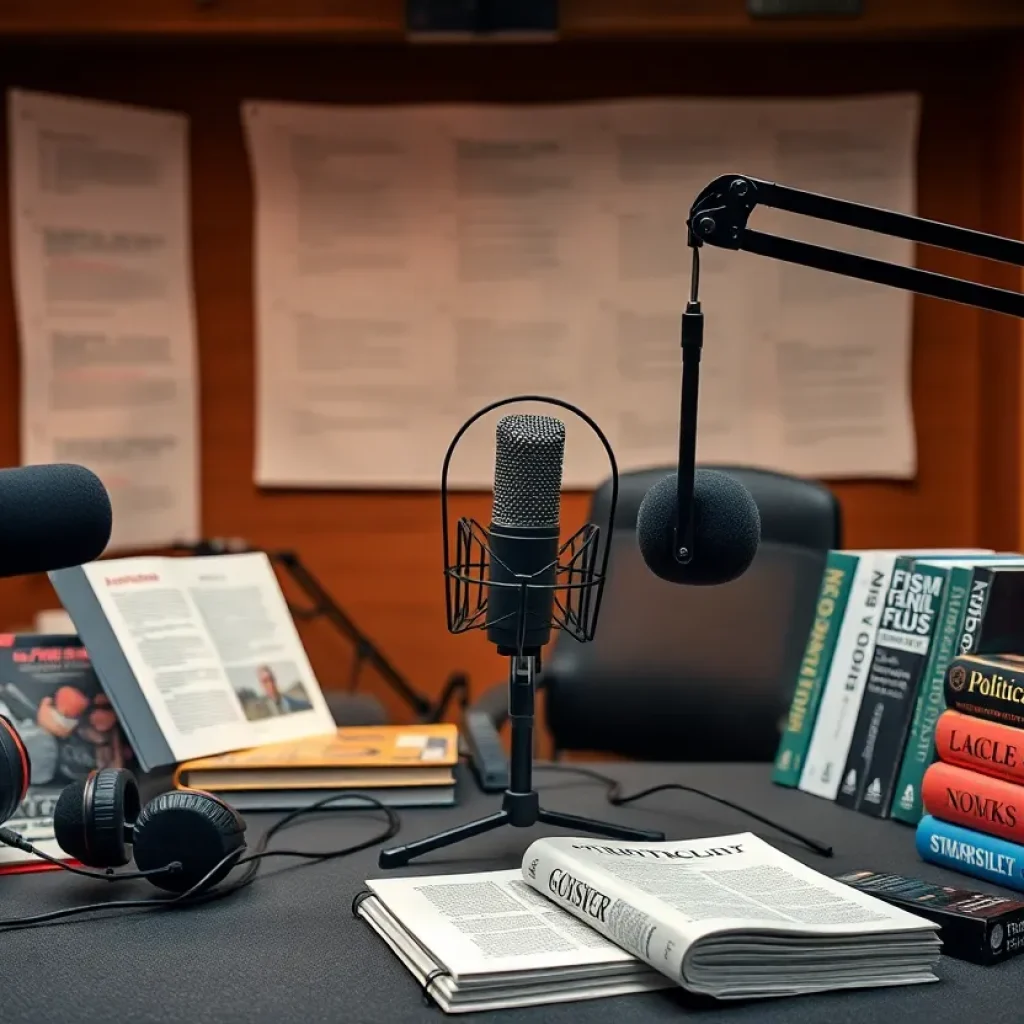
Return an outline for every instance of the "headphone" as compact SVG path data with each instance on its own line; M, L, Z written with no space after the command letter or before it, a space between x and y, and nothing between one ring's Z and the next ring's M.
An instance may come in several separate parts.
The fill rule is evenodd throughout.
M162 793L142 807L137 780L127 769L104 768L91 771L84 780L67 785L58 798L53 818L54 837L63 851L83 865L108 871L134 860L138 873L166 892L184 893L201 884L204 890L223 880L246 850L244 819L231 806L211 794L194 790L176 790ZM25 745L11 721L0 715L0 825L12 817L26 797L31 777L31 762ZM37 852L15 833L2 828L0 841L32 852Z

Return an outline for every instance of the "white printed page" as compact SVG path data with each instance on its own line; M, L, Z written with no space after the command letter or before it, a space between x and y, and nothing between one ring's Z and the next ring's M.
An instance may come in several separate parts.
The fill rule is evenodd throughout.
M109 551L162 546L195 539L199 531L196 347L191 266L187 121L181 115L15 90L8 97L11 180L12 261L22 365L21 410L22 463L72 462L85 465L100 477L111 496L114 526Z
M526 884L519 869L504 871L427 877L370 879L366 884L410 934L459 981L483 975L498 975L506 972L556 970L561 978L570 967L584 973L587 967L612 964L631 965L642 971L635 958L580 922Z
M685 952L699 939L722 930L839 937L851 935L933 931L934 924L842 884L792 859L750 832L707 839L657 843L632 843L561 837L535 841L523 857L523 876L533 887L585 919L604 934L664 972L679 978Z
M788 263L776 262L777 297L759 331L762 345L772 353L773 363L763 381L764 396L778 411L764 442L787 460L780 468L808 476L841 478L856 475L908 478L916 472L916 449L910 400L910 368L913 295L909 292ZM775 101L769 109L776 181L791 187L915 215L919 103L916 96L898 95L866 99ZM749 221L752 228L904 266L914 264L914 246L911 242L770 209L757 209Z
M622 470L672 463L677 454L681 364L678 330L691 283L685 219L698 192L721 174L739 173L914 213L918 97L901 95L837 100L659 100L520 107L470 105L363 108L247 103L243 112L256 189L258 404L257 479L262 485L436 487L445 448L465 418L490 401L518 394L549 395L578 403L607 433ZM740 462L813 476L910 477L916 466L909 398L910 296L742 253L703 247L699 295L706 318L697 451L702 462ZM591 487L609 475L603 452L573 416L567 415L566 486ZM482 426L466 435L451 469L452 486L474 488L493 482L493 435ZM847 230L758 210L750 226L849 248ZM909 262L907 245L865 236L858 250L895 262Z
M336 728L297 636L275 577L264 554L189 558L146 558L106 560L81 567L167 742L176 761L331 732Z

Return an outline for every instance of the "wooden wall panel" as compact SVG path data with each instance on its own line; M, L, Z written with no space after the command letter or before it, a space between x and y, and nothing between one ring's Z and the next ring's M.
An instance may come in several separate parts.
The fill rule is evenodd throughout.
M203 520L206 535L239 535L263 547L293 546L416 686L435 694L450 669L468 669L478 690L503 675L503 666L481 637L449 637L444 626L438 507L436 494L259 492L253 483L253 406L252 195L238 108L245 98L336 102L511 101L645 95L849 93L864 90L918 89L925 96L921 140L920 211L927 216L1015 234L1019 227L1019 170L1007 171L1003 189L992 192L991 122L1008 131L1013 114L1009 106L979 117L1011 56L992 46L973 64L962 48L936 45L734 44L606 44L506 47L135 45L12 44L0 50L0 84L181 110L190 116L195 271L201 371ZM1021 475L1013 445L991 450L984 471L978 457L991 433L981 395L982 375L1006 325L968 308L919 299L915 305L913 399L920 450L919 478L909 483L847 482L835 485L844 505L850 545L966 545L1018 529L1016 518L985 513L984 475L996 472L1015 494ZM0 465L17 462L17 352L7 242L0 244ZM45 579L0 582L0 624L28 622L34 610L54 602ZM343 685L350 650L321 623L305 633L314 664L326 686ZM932 269L993 280L991 269L950 253L925 253L920 263ZM567 520L581 522L587 498L575 494L566 501ZM466 498L470 513L486 519L488 495ZM0 237L7 238L7 207L0 203Z
M138 0L5 0L0 6L0 33L15 35L98 37L104 36L218 38L399 40L405 32L406 0ZM863 13L856 17L812 17L751 18L745 0L561 0L559 33L566 39L649 38L840 38L875 39L1024 28L1024 8L1015 0L864 0Z

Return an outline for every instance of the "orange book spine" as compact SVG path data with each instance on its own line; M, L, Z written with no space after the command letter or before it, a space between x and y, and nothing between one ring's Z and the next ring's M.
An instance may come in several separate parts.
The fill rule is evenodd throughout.
M1005 724L980 719L947 709L939 718L935 730L935 749L939 760L996 778L1019 784L1024 783L1024 731Z
M937 818L983 833L1000 837L1015 843L1024 843L1024 787L946 763L935 762L926 770L921 787L922 801L926 812Z

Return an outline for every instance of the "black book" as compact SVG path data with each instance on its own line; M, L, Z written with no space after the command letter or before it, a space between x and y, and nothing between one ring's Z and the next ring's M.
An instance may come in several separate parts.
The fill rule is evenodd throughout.
M836 797L838 803L878 818L888 815L920 683L937 625L948 569L936 564L914 565L914 556L904 556L897 560L881 616L874 650L841 785Z
M967 608L957 650L959 655L978 654L996 654L1024 650L1024 565L995 565L991 564L975 566L967 598Z

